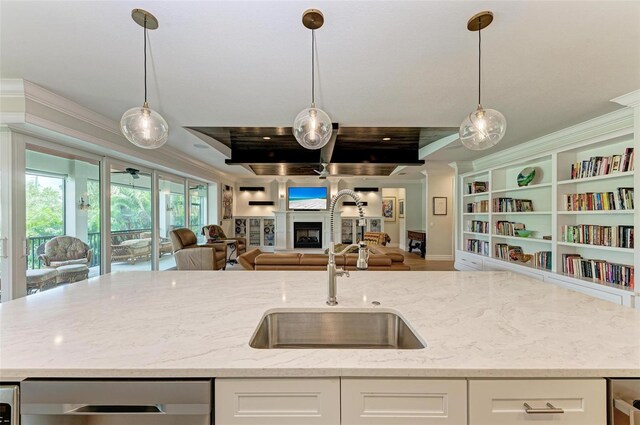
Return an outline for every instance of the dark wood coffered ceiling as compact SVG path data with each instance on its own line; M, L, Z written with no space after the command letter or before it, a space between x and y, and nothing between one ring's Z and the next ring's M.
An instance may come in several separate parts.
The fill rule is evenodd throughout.
M188 127L222 143L231 149L231 158L225 161L230 165L243 165L248 167L257 175L317 175L315 171L320 169L320 163L325 162L330 164L328 168L331 175L384 176L390 175L396 167L401 165L418 166L425 163L419 159L419 149L432 142L456 132L457 128L383 127L340 127L334 123L334 131L331 141L321 150L309 150L300 146L295 139L291 127Z

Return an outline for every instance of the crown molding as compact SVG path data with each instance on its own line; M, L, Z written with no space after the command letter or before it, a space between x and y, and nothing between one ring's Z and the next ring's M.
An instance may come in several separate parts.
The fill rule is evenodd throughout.
M0 123L3 124L9 124L24 123L26 118L25 117L26 114L23 112L0 112Z
M519 161L525 151L528 158L537 155L542 156L563 147L569 148L573 145L589 141L596 142L600 139L603 140L633 134L633 111L629 108L624 108L563 129L478 159L472 161L473 170L480 170Z
M0 114L0 122L10 124L14 130L37 137L45 137L47 140L123 160L140 162L144 165L156 165L165 171L204 180L228 182L237 180L233 175L219 171L210 165L173 147L165 145L161 149L153 151L144 151L133 146L123 137L118 123L98 113L26 80L18 79L1 79L0 84L0 96L5 97L23 98L27 101L36 103L67 116L108 132L117 138L100 137L64 124L50 120L47 117L31 114L27 103L25 113L8 112Z
M632 107L636 107L640 106L640 89L612 99L611 98L611 102L617 103L624 106Z
M0 96L5 97L23 97L25 89L24 86L24 79L0 79Z
M64 114L88 123L94 126L110 132L116 135L121 136L119 124L109 118L104 116L81 105L48 90L29 81L24 80L24 94L26 99L35 102Z

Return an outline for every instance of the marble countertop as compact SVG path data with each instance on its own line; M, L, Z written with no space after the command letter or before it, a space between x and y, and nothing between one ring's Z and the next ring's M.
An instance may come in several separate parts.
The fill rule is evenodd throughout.
M218 272L139 272L115 273L60 287L0 305L0 380L10 380L31 377L253 377L302 376L523 377L640 377L640 312L507 272L352 272L350 278L338 278L339 307L326 307L326 276L324 272ZM397 309L429 345L423 350L319 349L253 349L247 344L265 311L274 308L375 308L370 302L379 300L381 307Z

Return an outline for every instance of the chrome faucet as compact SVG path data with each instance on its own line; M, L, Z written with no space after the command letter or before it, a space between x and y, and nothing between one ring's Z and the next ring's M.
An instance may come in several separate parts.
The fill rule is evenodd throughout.
M344 254L353 247L358 247L358 259L356 265L356 269L365 270L368 268L368 252L366 243L362 241L358 244L351 244L339 253L335 254L334 227L334 211L338 200L344 196L350 196L356 203L359 214L358 226L365 226L364 214L359 196L354 191L347 189L343 189L332 198L329 210L330 214L330 237L329 256L327 268L328 276L328 297L326 303L331 306L338 305L337 296L337 276L341 276L345 275L349 278L349 272L341 268L337 268L335 262L335 256Z

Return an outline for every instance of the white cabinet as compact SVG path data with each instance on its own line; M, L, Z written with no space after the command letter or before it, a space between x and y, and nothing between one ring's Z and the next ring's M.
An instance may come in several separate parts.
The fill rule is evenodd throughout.
M390 379L343 378L341 386L341 408L343 425L430 425L434 424L443 425L456 425L465 424L467 420L466 397L466 380L462 379L443 380L431 379Z
M474 256L467 254L462 251L456 251L456 257L454 266L456 270L463 271L483 271L483 263L479 256Z
M270 250L275 246L276 240L275 242L276 223L274 218L262 217L236 217L234 220L235 237L242 237L246 238L249 249L258 247L264 249Z
M215 425L340 425L340 378L248 379L222 379L215 379Z
M346 244L357 243L363 239L365 231L380 232L384 232L384 221L383 217L374 217L366 218L364 228L358 225L359 219L355 217L342 217L341 220L340 232L341 236L341 242Z
M507 425L530 424L577 425L606 425L606 383L604 379L588 379L484 380L475 379L469 381L469 425ZM551 413L551 406L561 409L564 413ZM527 414L525 403L532 409Z

